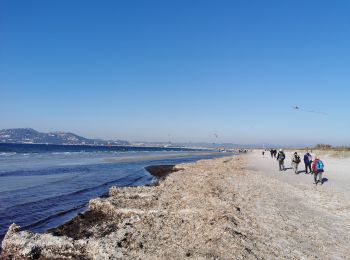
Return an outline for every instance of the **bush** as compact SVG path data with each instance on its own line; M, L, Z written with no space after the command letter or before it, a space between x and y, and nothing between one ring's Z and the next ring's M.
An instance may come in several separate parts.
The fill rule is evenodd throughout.
M332 149L332 146L327 144L317 144L315 147L315 149L320 150L327 150Z

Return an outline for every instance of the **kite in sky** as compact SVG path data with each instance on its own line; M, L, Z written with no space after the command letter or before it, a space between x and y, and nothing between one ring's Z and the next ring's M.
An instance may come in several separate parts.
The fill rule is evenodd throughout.
M310 113L314 113L318 114L327 115L327 113L313 110L305 110L301 108L298 106L294 106L293 109L297 111L305 112Z

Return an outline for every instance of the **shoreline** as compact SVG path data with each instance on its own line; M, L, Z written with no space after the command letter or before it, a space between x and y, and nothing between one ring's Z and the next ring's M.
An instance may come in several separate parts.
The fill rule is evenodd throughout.
M103 214L95 213L88 209L84 212L78 214L77 216L70 220L57 227L51 228L45 231L44 233L52 234L55 236L66 236L71 237L75 239L80 239L81 233L85 234L84 225L81 225L81 223L87 223L92 222L99 218L99 217L103 217ZM158 185L159 181L163 181L170 174L177 171L182 170L177 168L176 169L176 165L151 165L144 168L146 171L157 179L154 183L148 184L143 186L153 186ZM98 198L108 198L109 196L107 193L106 195ZM123 186L119 188L124 188Z
M92 212L89 208L83 212L79 213L71 219L56 227L50 228L43 232L37 234L51 234L55 236L67 236L76 239L78 238L78 234L84 233L84 230L81 230L80 223L94 221L98 218L102 216L101 214ZM146 184L145 187L158 185L160 181L163 181L170 174L178 171L182 169L176 168L176 165L150 165L143 168L151 175L156 178L156 181L150 184ZM2 244L0 244L0 259L5 259L9 256L3 249ZM108 193L98 198L106 198L109 196ZM19 226L17 225L18 229L16 228L19 232ZM3 238L3 240L6 236L6 233ZM11 226L7 229L10 230ZM124 186L119 188L125 188ZM31 233L33 232L27 231Z
M155 179L143 167L158 164L174 164L219 156L222 154L197 152L186 153L164 152L148 152L136 153L132 152L127 155L82 154L77 156L72 154L52 158L50 154L43 156L39 155L23 157L23 164L16 166L14 162L22 162L22 156L6 159L2 163L3 176L1 184L2 196L0 224L0 245L8 228L13 222L21 224L25 229L29 229L35 232L44 232L50 228L56 227L72 219L77 214L86 210L89 200L107 194L110 186L121 186L148 185ZM105 158L116 158L110 165ZM16 181L23 175L29 175L20 182ZM31 188L42 185L43 189ZM45 166L35 167L39 163ZM20 168L28 169L28 173ZM45 174L46 179L39 176ZM81 181L77 182L78 177Z
M159 180L150 186L126 187L111 187L109 191L109 196L105 198L97 198L90 200L88 210L56 228L50 229L46 232L41 234L34 233L27 231L21 231L19 226L14 224L10 226L2 244L2 259L10 259L9 256L16 256L20 258L56 259L67 258L106 259L105 253L96 257L96 252L89 254L87 248L93 244L92 237L99 239L103 238L110 230L111 226L115 229L117 238L116 239L115 249L123 249L124 244L130 233L129 229L138 218L142 216L156 222L163 219L165 211L157 209L152 209L152 204L161 200L162 195L167 195L168 188L165 188L168 178L185 171L184 167L192 167L203 162L213 161L218 159L206 159L191 163L176 165L152 165L144 168L151 174ZM127 254L116 251L111 252L112 257L119 258ZM172 201L166 200L165 204L167 205ZM118 202L118 205L114 206L114 202ZM117 218L117 223L112 219ZM144 242L137 242L140 245ZM142 249L142 246L137 249Z
M175 166L169 165L150 169L162 179L153 186L125 187L110 187L109 197L92 199L89 203L89 213L78 215L76 219L52 233L37 234L20 230L16 225L11 226L3 243L4 248L3 259L11 255L19 258L54 259L82 258L87 259L229 259L267 259L271 258L286 259L295 258L322 259L347 259L350 254L348 244L350 233L350 202L341 198L342 192L333 188L333 182L348 175L336 173L329 177L330 181L321 187L312 185L310 175L296 175L292 171L278 172L276 160L261 156L260 150L246 155L232 156L199 161Z

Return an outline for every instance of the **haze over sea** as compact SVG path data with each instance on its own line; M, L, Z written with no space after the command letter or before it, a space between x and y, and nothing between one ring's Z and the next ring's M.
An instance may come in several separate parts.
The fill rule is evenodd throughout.
M27 229L41 232L61 224L75 216L79 212L86 210L88 201L92 198L105 195L111 186L135 186L149 184L156 180L143 168L148 165L167 164L175 164L220 156L221 154L210 151L173 148L129 147L83 146L38 145L16 144L0 144L0 240L2 239L10 224L15 223Z

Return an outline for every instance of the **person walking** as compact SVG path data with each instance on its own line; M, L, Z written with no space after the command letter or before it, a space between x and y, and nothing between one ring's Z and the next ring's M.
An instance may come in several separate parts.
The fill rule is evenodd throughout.
M312 175L312 166L311 168L312 162L312 157L310 153L308 151L304 156L305 172L306 174L311 173ZM308 171L309 169L309 173Z
M324 165L322 161L317 157L315 157L315 159L312 165L312 167L314 175L314 184L316 184L316 185L320 182L321 185L323 185L323 182L322 175L324 171Z
M285 154L282 149L280 149L278 154L277 156L277 160L279 163L279 171L283 171L285 170L284 163L285 158Z
M301 160L300 157L297 152L295 152L292 159L292 167L296 175L297 174L299 173L298 170L298 166Z

